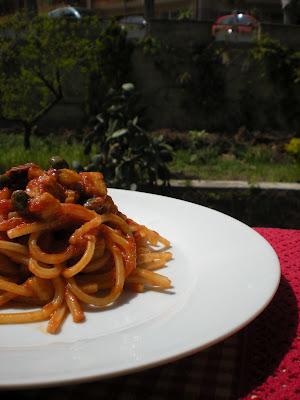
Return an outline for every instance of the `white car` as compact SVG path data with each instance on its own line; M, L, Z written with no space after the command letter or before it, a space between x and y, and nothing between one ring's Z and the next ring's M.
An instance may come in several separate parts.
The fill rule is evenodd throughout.
M73 20L79 20L85 17L91 17L97 15L92 10L82 7L77 7L67 6L65 7L61 7L53 10L48 13L48 16L52 18L63 18Z
M119 23L123 29L126 29L128 38L136 39L140 39L144 37L146 35L147 31L147 22L143 16L133 15L129 16L126 16L119 19Z

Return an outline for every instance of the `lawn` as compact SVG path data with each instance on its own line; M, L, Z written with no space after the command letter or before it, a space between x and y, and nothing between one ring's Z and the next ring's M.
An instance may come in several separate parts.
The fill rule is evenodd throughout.
M183 178L185 177L206 180L243 180L254 183L263 181L276 182L300 182L300 162L288 155L284 157L279 161L266 157L255 156L255 154L250 155L251 150L253 154L257 149L249 148L247 153L238 157L230 155L211 156L204 159L199 158L195 161L191 162L192 153L186 150L178 150L171 165L172 172L175 176Z
M207 180L245 180L251 182L267 181L290 182L296 182L300 180L300 161L288 154L277 154L267 146L249 146L236 154L218 154L213 147L196 150L176 150L174 153L174 159L169 165L171 170L172 176L180 178L193 178ZM0 138L1 153L0 158L0 168L2 172L14 165L25 163L31 161L40 165L44 168L48 168L48 159L53 155L60 155L70 163L75 159L84 165L88 164L88 156L83 155L82 144L75 142L67 145L65 137L49 136L45 138L34 137L32 141L32 148L29 150L24 150L22 142L22 135L16 134L7 134L1 133Z
M31 141L31 149L25 150L23 146L23 136L19 134L8 134L0 133L0 147L1 151L0 160L0 169L3 171L13 166L29 162L33 162L44 168L48 168L48 161L51 156L55 155L59 155L65 159L70 163L74 160L78 160L80 163L87 164L88 162L88 157L83 154L82 147L80 143L75 143L67 144L64 137L60 138L56 136L49 135L47 138L33 137Z

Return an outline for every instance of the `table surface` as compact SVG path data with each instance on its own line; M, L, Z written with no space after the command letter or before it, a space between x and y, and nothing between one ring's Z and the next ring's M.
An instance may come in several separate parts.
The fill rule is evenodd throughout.
M68 400L85 399L136 400L134 399L156 400L173 398L216 400L240 399L247 400L263 399L274 400L300 400L300 328L299 324L300 286L300 231L268 228L255 229L272 245L280 260L282 276L278 290L273 300L263 313L244 329L226 340L194 355L169 364L134 374L96 382L52 388L22 390L17 393L19 399L61 399ZM3 399L17 394L13 391L2 392Z

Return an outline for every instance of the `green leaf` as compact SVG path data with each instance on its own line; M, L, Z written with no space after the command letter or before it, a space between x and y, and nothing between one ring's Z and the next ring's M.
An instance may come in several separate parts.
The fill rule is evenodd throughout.
M126 92L130 92L134 91L135 87L132 83L124 83L122 86L122 90Z
M114 139L119 138L127 134L128 133L128 129L122 128L124 129L120 129L114 132L110 137L110 139Z

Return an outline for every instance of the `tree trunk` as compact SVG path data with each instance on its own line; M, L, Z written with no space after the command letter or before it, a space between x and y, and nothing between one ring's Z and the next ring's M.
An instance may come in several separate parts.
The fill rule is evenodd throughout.
M25 150L30 149L31 146L30 139L32 131L32 125L28 123L24 123L24 133L23 142Z
M296 24L297 22L297 4L298 0L291 0L283 9L283 23L286 24Z
M146 20L148 20L152 18L154 18L155 12L155 0L144 0L144 16Z

